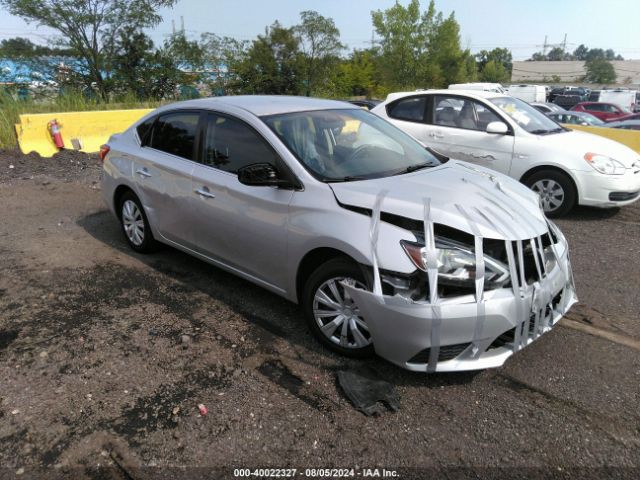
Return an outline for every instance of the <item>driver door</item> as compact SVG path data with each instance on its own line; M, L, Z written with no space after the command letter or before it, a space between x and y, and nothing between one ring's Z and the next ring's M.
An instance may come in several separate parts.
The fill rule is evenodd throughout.
M271 163L277 170L280 162L279 157L266 141L250 126L234 117L216 113L209 113L206 121L202 154L192 173L191 204L197 223L194 228L195 241L198 252L217 262L279 288L284 288L287 272L281 267L286 256L289 206L294 191L271 187L242 185L238 180L237 171L240 167L256 163Z

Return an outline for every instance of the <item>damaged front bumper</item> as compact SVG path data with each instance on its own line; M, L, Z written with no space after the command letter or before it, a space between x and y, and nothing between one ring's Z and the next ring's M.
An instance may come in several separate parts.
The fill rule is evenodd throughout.
M438 266L434 260L436 249L433 239L433 221L430 217L428 203L425 209L425 257L429 266L426 273L430 292L424 300L418 301L401 294L387 295L382 291L376 251L377 231L375 218L380 212L379 201L373 213L372 234L373 270L374 278L373 292L348 285L343 285L358 308L369 329L376 353L391 362L408 370L427 372L446 372L483 369L501 366L509 356L525 347L552 328L577 300L566 239L556 227L548 223L554 262L547 266L542 260L544 256L543 238L547 233L528 239L505 238L504 242L510 273L508 288L484 289L484 273L483 240L474 226L477 273L475 294L440 298L438 291ZM524 252L529 247L534 253L536 278L524 274L531 265L526 265Z
M577 300L574 289L569 260L566 254L560 260L567 267L567 275L559 264L540 282L536 282L517 295L510 289L500 289L486 292L484 301L479 303L471 296L442 301L437 305L413 301L398 295L391 297L349 287L350 292L369 328L376 353L391 362L408 370L427 372L447 372L483 369L501 366L509 356L526 346L551 329Z

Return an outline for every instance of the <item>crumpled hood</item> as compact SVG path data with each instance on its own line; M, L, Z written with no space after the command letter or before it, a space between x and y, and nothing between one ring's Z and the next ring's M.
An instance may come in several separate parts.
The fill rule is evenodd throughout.
M498 239L521 240L537 237L547 232L548 226L539 204L538 195L513 179L493 171L463 162L451 160L444 165L407 174L369 180L330 184L338 201L344 205L373 209L378 195L385 191L381 206L381 211L418 220L424 220L426 201L429 205L432 222L443 224L473 234L479 233L482 237Z
M631 168L634 163L640 160L640 154L628 147L616 141L594 134L581 131L574 130L564 133L539 136L540 140L553 149L567 152L568 154L582 158L584 154L590 152L605 155L620 162L627 168Z

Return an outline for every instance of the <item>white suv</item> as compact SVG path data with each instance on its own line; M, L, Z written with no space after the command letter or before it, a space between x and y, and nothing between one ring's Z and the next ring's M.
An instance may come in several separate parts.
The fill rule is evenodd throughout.
M372 111L391 122L437 152L454 159L462 160L493 169L521 181L539 194L546 214L552 217L564 215L576 204L604 207L622 206L636 201L640 196L640 155L626 146L599 136L566 129L521 100L498 93L478 91L427 90L429 91L393 93Z

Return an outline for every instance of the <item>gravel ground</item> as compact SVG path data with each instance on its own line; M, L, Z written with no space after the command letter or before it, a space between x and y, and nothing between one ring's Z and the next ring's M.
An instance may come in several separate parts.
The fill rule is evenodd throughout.
M636 478L640 477L640 294L640 205L605 211L581 208L558 223L569 239L580 304L554 330L512 358L500 369L471 373L423 375L403 371L379 359L367 361L382 377L395 385L400 397L401 410L367 418L346 400L336 382L336 371L363 365L325 351L308 333L296 306L257 287L170 248L145 257L128 250L116 222L105 209L99 190L99 159L70 151L45 159L8 150L0 153L0 386L0 478L59 477L96 478L234 478L232 467L298 468L298 479L305 468L354 467L356 478L372 468L394 469L400 478L457 477ZM199 403L209 408L206 415L199 414Z

